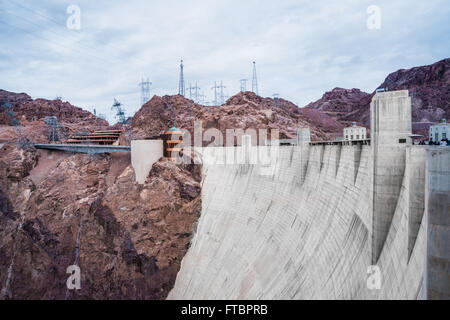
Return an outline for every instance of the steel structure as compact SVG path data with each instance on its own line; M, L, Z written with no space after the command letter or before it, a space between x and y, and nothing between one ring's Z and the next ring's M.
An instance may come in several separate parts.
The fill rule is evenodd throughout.
M50 130L49 141L51 142L55 142L59 141L59 138L58 129L63 128L58 122L56 117L54 116L49 116L45 117L44 121L49 127L50 125Z
M278 93L274 93L273 96L274 101L274 105L275 107L279 107L279 101L280 95Z
M146 81L143 77L141 81L139 84L139 85L141 88L141 105L144 105L150 98L150 87L152 84L147 77Z
M247 91L246 86L246 82L247 84L248 79L241 79L240 82L240 90L241 92L245 92Z
M214 99L213 103L216 107L218 104L218 92L219 86L218 86L216 81L215 80L214 85L211 89L215 90L214 91Z
M258 95L259 95L258 85L256 69L256 63L257 62L253 61L253 70L252 87L252 92L253 92Z
M179 87L179 91L178 94L185 96L185 86L184 73L184 69L183 60L181 60L180 67Z
M220 89L220 93L219 98L220 98L219 102L221 106L222 105L224 104L226 99L226 95L224 93L224 89L227 87L223 85L223 81L221 81L220 84L220 86L218 86L218 89Z

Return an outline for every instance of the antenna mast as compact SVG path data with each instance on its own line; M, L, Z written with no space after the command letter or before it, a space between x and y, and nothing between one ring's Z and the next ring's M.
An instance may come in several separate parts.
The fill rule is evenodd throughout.
M179 87L179 94L183 96L185 96L185 90L184 73L184 69L183 60L181 60L180 69Z
M256 69L256 63L257 62L253 61L253 73L252 86L252 90L255 94L259 95L258 89L258 85Z

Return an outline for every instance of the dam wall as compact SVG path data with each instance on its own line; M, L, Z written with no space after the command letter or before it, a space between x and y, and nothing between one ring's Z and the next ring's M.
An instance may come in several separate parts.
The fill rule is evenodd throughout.
M450 214L450 149L447 147L430 149L427 154L426 179L426 211L428 212L427 235L426 247L427 245L425 284L426 289L425 296L428 299L450 299Z
M203 164L202 214L191 246L184 259L174 287L168 299L420 299L424 297L422 282L426 255L426 216L424 212L426 148L417 146L405 147L405 165L392 218L376 263L372 262L373 250L373 184L373 151L371 146L320 145L278 147L270 164L223 164L225 148L205 148L208 159L219 158ZM244 148L236 147L235 153L244 152Z

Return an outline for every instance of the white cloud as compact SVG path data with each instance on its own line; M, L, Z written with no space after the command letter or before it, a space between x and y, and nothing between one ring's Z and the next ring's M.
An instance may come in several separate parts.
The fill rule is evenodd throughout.
M401 68L432 63L448 56L449 8L445 1L338 1L200 1L120 1L78 1L82 16L81 31L68 30L65 26L67 6L72 5L72 1L31 1L5 0L5 6L0 11L0 89L29 92L33 97L53 98L60 95L77 106L95 108L97 112L109 114L109 120L113 120L109 109L115 96L133 113L139 109L140 94L138 83L142 77L149 77L153 84L151 94L177 94L179 59L184 58L186 83L197 81L211 101L213 92L210 88L215 81L223 80L229 96L239 91L239 78L251 79L252 61L256 58L261 95L270 96L276 92L302 106L315 99L334 87L357 87L370 92L382 82L387 74ZM368 30L366 26L367 7L373 4L381 6L381 30Z

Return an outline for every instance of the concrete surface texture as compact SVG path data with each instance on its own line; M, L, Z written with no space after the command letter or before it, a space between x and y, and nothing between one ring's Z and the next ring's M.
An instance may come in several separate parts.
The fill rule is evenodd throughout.
M427 184L426 205L428 214L427 233L427 243L426 274L425 281L426 290L425 294L427 299L450 299L450 294L449 290L450 284L450 189L450 151L448 147L443 147L439 148L430 148L427 154Z
M421 146L411 146L408 142L408 123L396 121L408 116L408 95L403 92L389 93L374 98L383 115L396 111L399 116L387 129L392 131L390 136L380 131L375 139L375 143L385 140L387 145L309 145L270 147L235 147L237 154L247 151L254 154L265 148L276 150L270 164L223 162L225 152L220 148L206 148L202 155L210 160L203 164L202 212L192 244L184 259L169 299L422 299L434 289L441 297L449 292L448 279L448 158L430 161L430 151ZM427 248L427 217L434 217L434 229L428 232L429 243ZM429 199L439 199L425 207L425 196ZM378 152L383 152L382 161L375 161ZM442 284L442 277L446 277L447 283ZM392 157L383 153L392 151ZM405 138L407 143L398 143ZM438 276L429 276L430 271ZM388 190L382 189L383 182ZM424 274L428 282L423 282Z
M424 260L424 231L422 222L409 260L408 245L409 183L404 182L386 244L376 265L380 271L381 283L379 289L369 289L368 282L370 277L367 273L372 264L371 252L372 226L372 177L371 150L369 146L316 146L307 148L289 147L279 147L279 156L271 171L261 165L204 165L204 181L202 195L202 213L192 245L184 259L174 288L169 297L173 299L315 299L416 298L420 297Z
M373 172L374 179L373 196L373 220L374 225L372 262L376 262L379 257L383 245L386 239L392 220L401 188L405 167L406 155L405 151L407 145L411 145L411 99L408 95L408 90L377 93L374 97L371 104L371 143L374 163Z
M163 140L132 140L131 143L131 162L134 169L135 170L136 180L139 184L144 184L147 177L154 163L158 161L163 155Z

